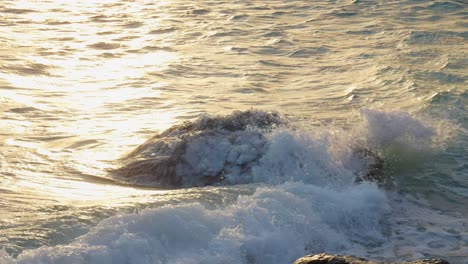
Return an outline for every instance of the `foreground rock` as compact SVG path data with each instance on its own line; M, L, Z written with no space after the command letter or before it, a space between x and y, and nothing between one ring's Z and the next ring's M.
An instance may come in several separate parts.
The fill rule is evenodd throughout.
M365 259L353 256L345 256L333 255L322 253L323 254L310 255L300 258L293 263L296 264L392 264L387 262L378 262ZM447 261L439 259L423 259L409 262L405 262L395 263L396 264L450 264Z

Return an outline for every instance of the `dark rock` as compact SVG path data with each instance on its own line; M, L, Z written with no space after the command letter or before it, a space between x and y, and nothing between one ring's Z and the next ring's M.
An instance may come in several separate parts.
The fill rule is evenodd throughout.
M361 164L361 168L353 170L356 176L355 181L357 183L364 181L382 182L384 173L384 163L383 159L376 154L370 150L366 148L356 148L353 152L353 158L359 162L356 162Z
M153 137L119 160L120 167L111 171L115 179L134 184L166 188L175 188L212 185L224 180L224 174L235 171L241 174L248 174L250 170L262 156L265 151L267 140L261 131L267 131L284 124L284 120L277 113L252 110L246 111L237 111L230 115L222 116L203 116L192 122L186 122L180 125L176 125ZM230 156L227 154L231 149L244 147L248 150L248 155ZM200 162L196 156L203 156L204 162ZM206 149L211 149L210 153L206 153Z
M333 255L322 253L323 254L309 255L305 256L296 260L293 264L392 264L387 262L381 262L369 260L353 256L347 256ZM439 259L424 259L408 262L399 262L393 264L450 264L447 261Z

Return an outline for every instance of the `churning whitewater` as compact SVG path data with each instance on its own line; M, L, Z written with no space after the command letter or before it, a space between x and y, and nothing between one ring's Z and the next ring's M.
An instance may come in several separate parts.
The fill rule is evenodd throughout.
M433 137L437 135L435 129L403 112L383 112L366 109L362 111L364 121L350 131L328 131L291 127L276 113L251 110L224 116L203 116L194 121L175 126L155 136L122 158L125 167L115 170L120 178L123 170L129 183L134 183L168 187L166 183L175 184L179 187L203 186L208 183L216 186L207 188L207 193L189 203L169 204L135 213L112 216L92 228L84 235L66 244L23 252L15 261L3 252L3 261L7 263L288 263L309 252L358 253L365 254L370 247L384 255L392 240L392 203L393 195L370 181L356 181L357 175L365 175L371 167L361 155L356 155L355 148L366 149L380 155L391 155L387 151L393 148L416 155L435 149ZM238 192L232 200L217 199L225 191ZM381 171L380 183L392 174ZM207 180L206 177L218 177L223 171L223 179ZM164 166L173 166L170 173ZM211 203L202 202L206 199L213 199ZM225 190L223 184L232 185ZM163 177L179 177L168 180ZM184 150L177 150L184 144ZM177 158L181 163L171 161Z

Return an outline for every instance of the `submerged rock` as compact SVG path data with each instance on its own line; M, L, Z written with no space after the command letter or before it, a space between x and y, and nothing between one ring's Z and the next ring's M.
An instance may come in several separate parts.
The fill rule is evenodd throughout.
M323 253L321 254L311 255L305 256L296 260L293 264L392 264L387 262L379 262L353 256L348 256L332 255ZM439 259L424 259L408 262L398 262L393 264L450 264L447 261Z

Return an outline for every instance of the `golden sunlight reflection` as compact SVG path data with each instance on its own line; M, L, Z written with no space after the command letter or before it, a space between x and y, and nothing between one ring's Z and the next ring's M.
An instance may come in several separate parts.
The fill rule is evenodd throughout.
M53 180L47 184L23 180L16 183L17 187L21 187L23 191L32 190L34 194L42 193L49 198L59 200L62 202L70 202L76 205L82 204L87 206L93 204L104 204L110 206L117 206L122 203L126 203L126 198L131 198L137 195L143 199L142 195L153 195L162 194L168 191L163 190L138 189L131 187L112 185L98 184L90 182L62 179L49 179Z
M104 119L95 118L97 119L76 120L75 122L66 124L65 125L53 128L57 132L63 132L83 136L104 133L112 136L116 136L119 140L128 135L136 135L136 133L142 129L149 129L153 133L159 132L168 128L173 124L174 124L177 113L168 111L157 111L157 109L148 109L147 113L136 116L132 116L132 118ZM120 141L118 145L126 145ZM141 139L140 139L135 141L140 143L141 143ZM143 137L147 137L149 135L143 135ZM135 142L133 138L130 142ZM141 138L141 135L136 137L137 138Z
M72 2L63 0L40 1L36 0L7 1L13 10L27 10L17 14L5 14L10 21L28 21L27 27L18 22L9 25L9 35L1 40L0 57L5 58L0 65L0 101L6 114L20 120L5 118L0 121L5 137L0 137L0 143L19 150L8 154L13 159L25 158L29 161L28 165L18 164L7 164L7 169L15 172L16 178L12 179L12 189L17 188L18 192L32 197L39 194L54 200L66 200L72 202L97 203L112 200L124 200L133 195L157 194L162 191L141 189L117 185L111 179L108 170L120 156L147 140L151 136L172 126L184 110L171 108L177 98L165 95L163 89L167 84L162 79L148 78L148 75L166 70L179 59L180 54L166 47L172 44L166 38L156 34L147 34L159 26L169 15L162 12L148 20L143 16L134 20L120 17L124 7L126 14L147 12L138 5L129 4L116 8L111 8L117 3L113 0L84 0ZM148 1L154 9L161 9L169 1ZM139 26L125 26L134 22ZM90 15L89 10L95 11L96 15Z
M80 91L93 91L128 83L134 80L144 77L147 72L151 72L163 70L166 66L168 62L175 60L176 56L173 53L161 51L156 53L146 54L130 55L126 57L93 61L77 58L59 59L55 60L48 58L30 58L31 63L43 65L48 65L48 74L44 75L22 75L15 73L0 72L0 78L11 84L12 86L32 89L39 88L51 91L82 92Z
M163 84L153 84L146 87L134 88L127 87L119 88L115 88L107 90L98 90L96 91L92 90L79 93L72 93L65 96L64 101L66 102L66 106L71 107L75 109L86 110L90 110L105 106L107 104L121 104L125 105L125 101L138 99L142 97L160 97L161 93L158 89Z
M60 150L60 148L68 150L71 161L69 165L82 174L87 175L92 175L98 177L109 178L108 169L115 165L113 162L123 155L155 134L164 130L173 125L175 121L176 113L168 112L156 112L134 118L115 120L85 120L72 126L65 126L61 129L76 129L67 133L76 133L81 140L70 146L69 139L59 145L52 146L47 147ZM148 124L149 133L138 133L144 124ZM103 131L101 135L92 134L91 132L98 133L100 128ZM98 141L92 139L105 137ZM148 120L154 120L149 123Z

